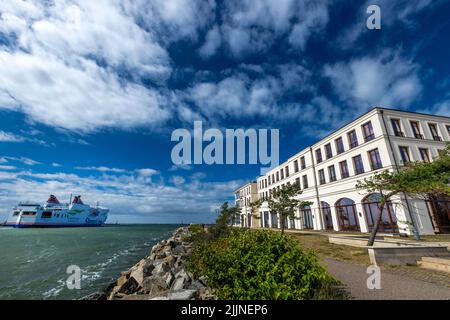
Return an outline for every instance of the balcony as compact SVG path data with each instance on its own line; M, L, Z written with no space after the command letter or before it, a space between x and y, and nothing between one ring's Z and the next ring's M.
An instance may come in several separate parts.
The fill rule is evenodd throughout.
M371 134L365 137L364 138L365 142L371 141L371 140L375 139L375 135L373 134Z
M439 136L433 136L433 140L436 141L442 141L442 138Z
M358 146L358 141L353 141L352 143L351 141L349 145L350 149L352 149Z
M423 135L419 133L415 133L414 135L416 139L424 139L424 136Z
M395 136L400 137L405 137L404 133L401 131L395 131L394 134Z

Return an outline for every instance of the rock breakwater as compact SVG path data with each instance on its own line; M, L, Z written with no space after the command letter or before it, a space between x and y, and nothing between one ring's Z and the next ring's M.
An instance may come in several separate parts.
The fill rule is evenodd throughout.
M217 299L212 290L208 288L206 276L196 277L186 269L186 259L192 249L192 242L188 240L192 235L187 227L182 227L174 231L171 237L156 244L152 248L148 256L142 259L128 270L121 273L120 277L114 282L102 293L95 293L81 299L134 300L213 300Z

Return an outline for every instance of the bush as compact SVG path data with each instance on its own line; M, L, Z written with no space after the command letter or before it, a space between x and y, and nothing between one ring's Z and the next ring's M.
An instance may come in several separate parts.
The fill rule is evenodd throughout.
M258 300L271 299L313 299L334 298L333 289L339 282L332 278L320 264L315 254L310 251L303 251L294 240L287 236L265 230L231 230L227 236L217 239L200 241L195 244L194 249L188 260L188 269L197 275L203 275L208 277L208 285L216 290L219 299L254 299Z
M202 233L204 230L202 225L200 224L191 224L190 226L189 224L188 230L193 234Z

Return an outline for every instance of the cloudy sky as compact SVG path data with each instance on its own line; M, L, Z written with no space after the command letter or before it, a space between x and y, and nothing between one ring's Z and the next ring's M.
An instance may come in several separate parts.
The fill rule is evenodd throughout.
M450 90L449 1L431 0L380 1L260 0L217 1L213 0L53 0L41 1L1 0L0 5L0 221L5 219L12 205L21 200L45 201L50 192L67 201L71 192L82 194L86 202L98 202L111 208L110 222L206 222L214 219L214 207L230 197L237 186L256 177L259 172L259 165L196 165L177 167L171 163L171 132L176 128L193 129L193 120L203 120L204 127L227 128L280 128L280 157L282 161L346 122L375 106L379 106L450 115ZM367 7L377 3L381 9L381 30L366 29Z

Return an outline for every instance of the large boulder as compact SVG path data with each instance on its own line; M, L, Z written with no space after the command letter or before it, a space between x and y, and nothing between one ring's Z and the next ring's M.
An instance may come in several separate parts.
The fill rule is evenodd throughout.
M152 275L160 276L164 276L165 274L171 270L169 264L163 261L163 262L157 264L153 270L152 273Z
M136 280L135 278L131 277L127 279L127 281L122 285L121 285L119 290L118 291L119 293L130 294L136 291L139 286L139 284Z
M196 290L188 289L184 290L181 290L172 292L168 294L168 300L189 300L193 299L196 292Z
M166 282L164 278L160 276L152 275L152 276L145 278L142 284L142 291L147 294L158 294L167 291L168 287Z
M169 272L168 272L162 277L165 281L168 288L170 288L171 285L174 279L174 276L170 270Z
M174 265L176 261L177 260L175 256L171 255L167 256L167 257L163 259L163 263L164 261L168 266L169 264L169 267L173 268Z
M177 255L182 255L186 253L186 252L185 248L181 245L178 245L172 249L172 254Z

